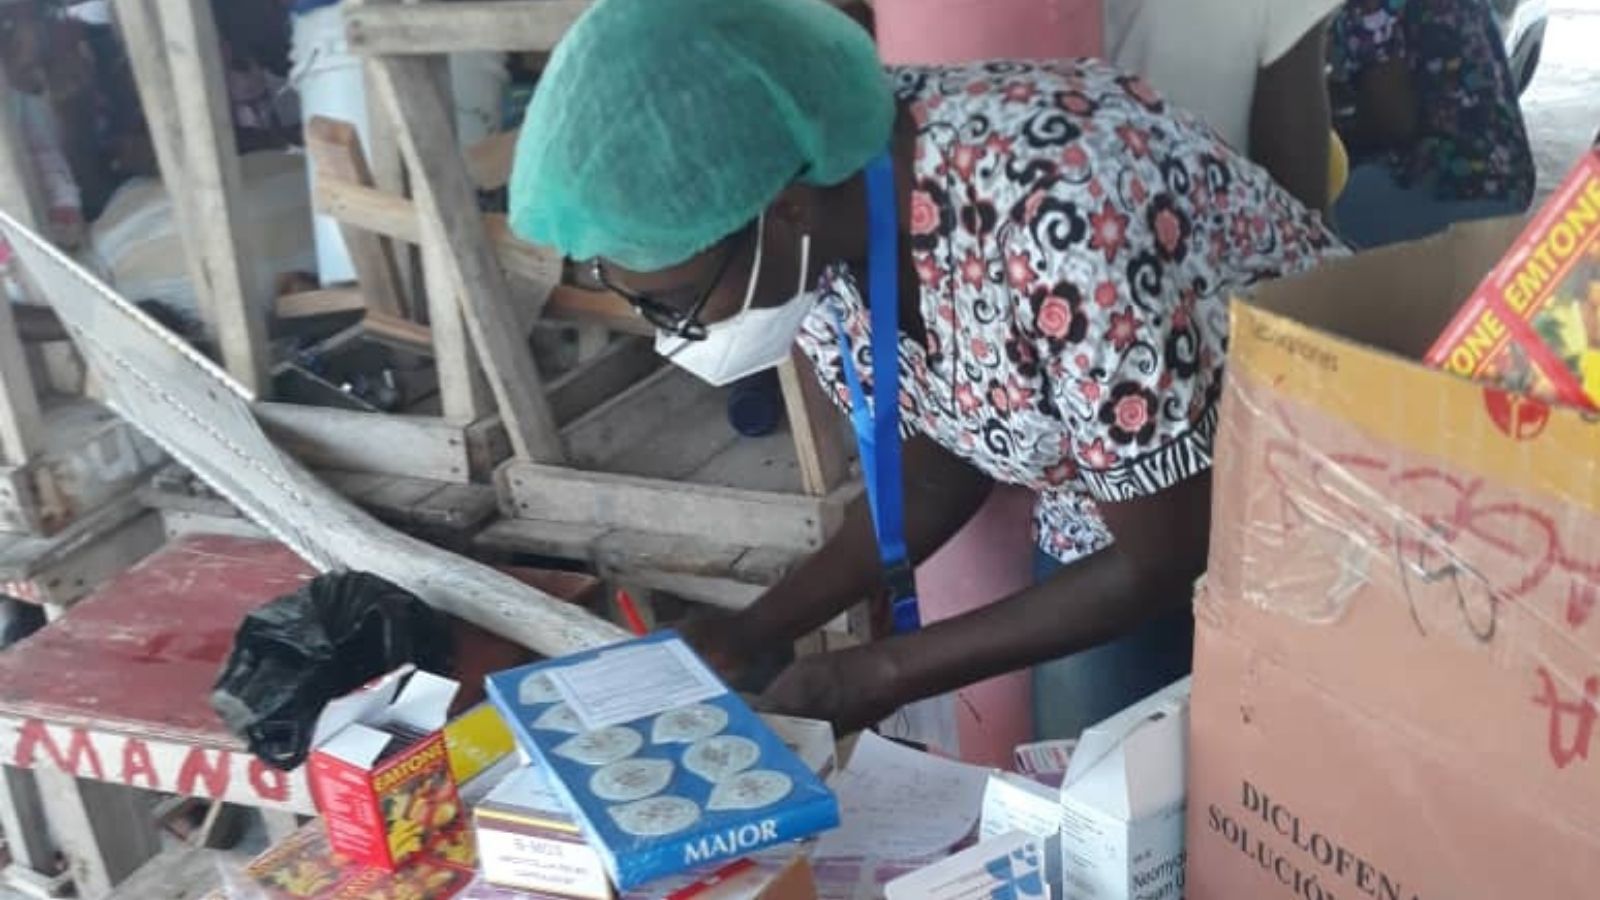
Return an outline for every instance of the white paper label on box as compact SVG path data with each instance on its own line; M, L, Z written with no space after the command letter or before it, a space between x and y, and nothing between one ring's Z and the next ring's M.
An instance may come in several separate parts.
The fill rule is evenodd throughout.
M550 679L587 731L650 717L675 708L711 699L726 693L726 689L710 670L683 644L674 641L633 646L602 653L590 661L549 671Z
M566 896L598 899L610 897L612 893L601 859L587 844L539 839L491 828L479 828L477 838L482 870L487 881L501 886L530 891L557 893Z

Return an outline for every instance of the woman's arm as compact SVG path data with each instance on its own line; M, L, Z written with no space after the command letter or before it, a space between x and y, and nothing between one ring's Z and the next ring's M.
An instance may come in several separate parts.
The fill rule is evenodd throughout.
M840 530L820 549L747 609L728 618L697 623L684 630L699 651L724 671L737 671L753 651L789 643L827 623L876 590L881 585L881 567L868 505L864 496L853 503ZM903 454L908 550L918 564L938 549L971 518L991 490L992 481L926 437L919 436L905 442Z
M954 690L964 685L1106 643L1190 602L1193 583L1205 570L1210 524L1210 474L1204 473L1153 496L1127 503L1101 506L1103 514L1116 539L1112 547L1060 570L1053 578L992 605L931 625L919 632L859 648L801 659L785 672L762 699L774 710L830 719L845 731L870 725L908 702Z

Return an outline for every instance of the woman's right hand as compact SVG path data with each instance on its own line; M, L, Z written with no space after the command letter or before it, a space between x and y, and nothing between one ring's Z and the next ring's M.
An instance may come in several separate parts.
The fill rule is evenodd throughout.
M679 633L709 666L726 681L734 681L744 674L752 657L752 639L747 633L739 616L735 615L707 615L694 617L676 626Z

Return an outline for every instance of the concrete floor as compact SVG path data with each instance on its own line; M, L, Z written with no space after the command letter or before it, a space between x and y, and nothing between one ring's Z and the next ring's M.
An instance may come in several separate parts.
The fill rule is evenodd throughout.
M1555 188L1600 131L1600 0L1551 0L1552 15L1540 68L1522 101L1539 169L1541 198Z

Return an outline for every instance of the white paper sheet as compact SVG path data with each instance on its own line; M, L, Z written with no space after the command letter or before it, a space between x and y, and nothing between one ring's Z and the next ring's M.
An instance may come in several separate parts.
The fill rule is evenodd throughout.
M548 677L587 730L594 730L646 718L679 707L710 699L726 693L726 688L686 646L678 641L631 646L604 652L587 662L551 670Z
M841 827L822 836L813 855L817 858L845 858L904 859L921 858L944 852L971 834L977 823L989 770L929 755L904 747L869 732L862 735L846 768L836 774L830 783L840 803Z

